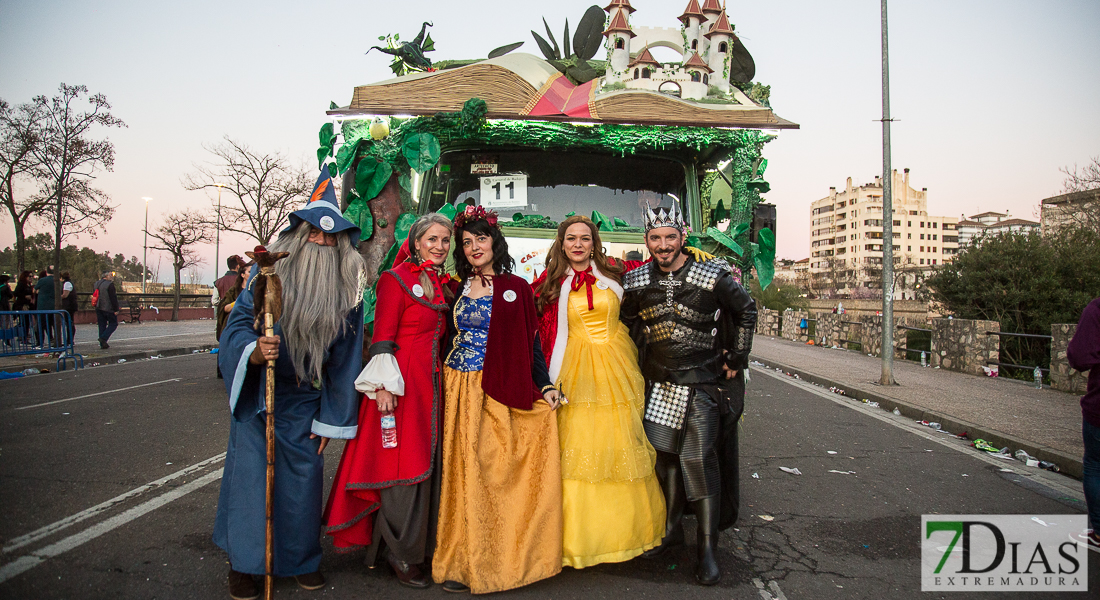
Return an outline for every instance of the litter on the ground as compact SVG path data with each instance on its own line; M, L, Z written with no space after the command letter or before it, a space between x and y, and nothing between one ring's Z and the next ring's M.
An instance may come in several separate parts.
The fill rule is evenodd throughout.
M826 454L835 455L838 453L835 451L830 451L832 450L826 452L828 453Z
M856 473L855 471L846 471L834 470L830 470L827 472L832 473L847 475L852 475Z
M1016 472L1011 469L1006 468L1003 468L999 469L999 472L1003 472L1014 473Z
M983 451L993 453L1001 452L995 447L991 444L983 439L975 439L971 445L977 449Z
M895 407L893 411L892 411L895 416L900 416L901 414L900 410L899 409Z
M757 473L753 473L752 476L752 478L757 479L759 479L759 474Z
M779 469L787 473L795 475L802 475L801 471L797 468L779 467Z
M774 517L769 515L758 515L761 519L765 521L770 522L774 520Z
M1041 461L1029 455L1025 450L1021 449L1016 451L1014 455L1016 459L1030 467L1038 467Z

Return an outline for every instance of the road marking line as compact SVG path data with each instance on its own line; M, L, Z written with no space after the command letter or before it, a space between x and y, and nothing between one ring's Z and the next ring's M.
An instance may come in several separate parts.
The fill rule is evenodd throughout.
M169 503L205 486L221 477L220 471L213 471L196 480L181 486L82 531L20 558L0 568L0 584L46 561L107 533Z
M93 397L113 393L172 382L177 382L182 380L178 378L171 379L128 387L119 389L100 392L64 399L51 401L43 403L15 408L14 410L23 410L51 405L65 402Z
M771 589L771 592L767 591L762 581L758 578L753 578L753 584L757 588L762 600L787 600L786 596L779 587L777 582L773 581L768 582L767 587Z
M107 510L122 502L148 491L162 486L171 481L203 469L225 459L226 454L224 452L159 479L129 491L97 505L26 534L8 541L3 547L0 552L7 553L27 545L58 532Z
M148 336L128 338L118 338L114 340L118 343L141 340L175 337L201 335L208 335L208 332L193 332L195 333L173 334L154 336ZM98 341L80 341L82 342L76 342L76 346L94 344L98 344Z
M879 408L872 408L849 396L840 395L801 379L797 380L777 372L772 368L753 365L752 368L779 381L784 382L886 423L978 460L1000 468L1015 463L989 456L985 452L979 451L961 443L955 438L936 433L925 427L914 427L911 419L896 416ZM1016 474L1056 491L1060 494L1083 502L1084 496L1080 487L1074 487L1061 482L1067 477L1043 471L1015 470Z

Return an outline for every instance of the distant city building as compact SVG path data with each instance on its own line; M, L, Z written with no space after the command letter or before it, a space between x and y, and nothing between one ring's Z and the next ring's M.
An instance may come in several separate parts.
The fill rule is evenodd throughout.
M881 177L876 177L873 183L856 186L849 176L844 190L830 189L829 195L811 204L811 254L809 260L810 287L816 291L829 290L840 295L859 295L858 288L881 289L881 273L883 261L883 189ZM913 272L913 277L899 277L895 291L899 298L911 297L912 293L906 286L915 285L921 279L920 274L953 259L960 245L955 217L929 216L927 210L927 187L918 192L909 185L909 168L903 174L893 171L893 246L895 269Z
M1009 232L1036 233L1040 231L1040 223L1023 219L1011 217L1010 213L986 212L963 218L957 223L958 233L958 244L960 248L967 246L984 235L994 235Z
M792 282L796 281L807 272L809 265L809 258L797 261L790 259L780 259L776 261L774 275L776 279L782 278Z
M1041 234L1045 236L1053 233L1065 225L1074 224L1089 226L1095 228L1100 227L1100 189L1089 190L1064 194L1042 200L1040 207Z

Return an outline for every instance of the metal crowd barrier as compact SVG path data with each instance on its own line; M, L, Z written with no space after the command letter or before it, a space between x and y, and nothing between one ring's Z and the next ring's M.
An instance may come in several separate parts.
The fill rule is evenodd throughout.
M58 371L65 370L68 359L72 359L74 369L83 368L83 356L75 352L75 327L69 312L61 310L36 310L34 311L0 311L0 357L52 353L60 353L56 363Z
M910 358L910 354L918 354L922 367L930 366L931 344L932 329L907 326L898 324L897 329L909 332L918 332L928 334L927 344L928 348L908 348L909 338L906 334L906 346L896 349L905 352L905 360L915 360Z
M848 339L838 339L839 342L845 344L845 348L849 350L855 350L850 346L854 345L859 347L858 350L862 352L863 346L862 342L858 340ZM842 320L841 323L843 324L860 326L862 330L863 323L859 321L848 321ZM849 327L849 334L851 330Z
M999 367L1005 367L1031 373L1037 387L1041 387L1044 374L1049 378L1050 370L1039 365L1021 365L1010 363L1005 363L992 360L987 360L986 365L996 365ZM978 335L997 336L1000 338L1002 347L1005 337L1024 339L1029 339L1042 340L1048 344L1052 342L1052 336L1040 334L1029 334L1006 332L994 332L982 332ZM1047 354L1049 357L1049 348Z

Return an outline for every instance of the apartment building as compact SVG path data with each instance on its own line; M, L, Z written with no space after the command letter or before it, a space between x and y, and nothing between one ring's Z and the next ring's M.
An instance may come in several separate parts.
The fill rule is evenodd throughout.
M810 272L814 288L820 290L831 289L842 295L855 293L856 288L881 289L884 238L883 189L881 177L875 177L874 182L857 186L849 176L844 190L830 188L829 195L811 204L811 225ZM895 290L899 297L907 297L906 286L919 284L921 273L952 259L958 251L957 217L929 216L927 209L927 188L917 191L910 186L908 168L903 173L893 172L893 247L895 268L901 275ZM906 279L902 271L912 272L913 277Z
M1100 230L1100 188L1064 194L1042 200L1040 218L1042 235L1049 235L1068 225L1085 226Z
M1024 219L1013 218L1009 212L1003 213L989 211L968 217L963 216L957 224L958 244L960 248L965 248L984 235L993 235L1010 232L1031 234L1040 232L1040 223Z

